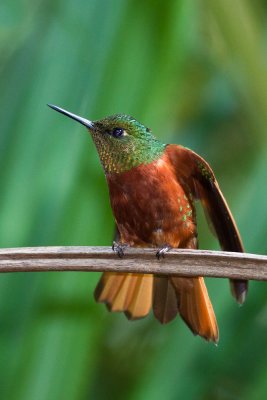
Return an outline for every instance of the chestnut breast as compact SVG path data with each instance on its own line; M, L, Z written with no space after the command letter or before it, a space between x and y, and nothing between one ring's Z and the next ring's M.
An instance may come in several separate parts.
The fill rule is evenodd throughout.
M113 212L121 237L121 241L133 246L159 247L163 245L167 244L173 247L184 247L188 241L196 236L195 210L190 195L177 180L175 172L166 155L163 155L161 158L147 165L142 165L120 174L111 174L107 175L107 179L109 187L111 204Z

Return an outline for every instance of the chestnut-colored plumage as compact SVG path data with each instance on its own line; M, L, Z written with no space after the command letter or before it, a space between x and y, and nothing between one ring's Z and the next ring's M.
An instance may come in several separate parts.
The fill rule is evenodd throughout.
M55 106L50 107L78 121L88 128L96 145L106 176L109 189L111 205L117 226L119 241L115 246L124 246L164 248L197 248L197 232L194 200L200 200L217 236L223 250L243 252L243 246L236 225L212 171L206 161L189 149L176 145L166 145L158 141L147 128L131 117L124 115L117 115L93 122L77 116ZM133 320L145 317L153 307L154 316L163 324L172 321L178 313L194 333L214 342L218 341L218 329L216 319L203 278L191 278L117 273L109 272L103 274L95 290L96 301L105 303L110 311L124 312L128 319ZM247 291L247 281L231 280L232 293L239 303L244 303Z

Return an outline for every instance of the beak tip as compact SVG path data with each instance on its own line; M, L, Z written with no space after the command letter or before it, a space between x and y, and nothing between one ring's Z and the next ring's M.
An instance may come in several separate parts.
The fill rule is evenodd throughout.
M51 109L58 110L58 107L50 103L47 103L47 106L51 108Z
M47 106L54 110L63 114L74 120L75 120L85 126L89 129L93 129L94 124L93 122L79 116L65 110L59 107L49 103L47 103Z

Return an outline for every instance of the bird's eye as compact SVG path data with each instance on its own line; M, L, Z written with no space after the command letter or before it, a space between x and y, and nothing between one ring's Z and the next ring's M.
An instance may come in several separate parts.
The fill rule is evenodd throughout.
M118 138L122 136L123 136L124 130L121 128L114 128L112 132L112 136L116 138Z

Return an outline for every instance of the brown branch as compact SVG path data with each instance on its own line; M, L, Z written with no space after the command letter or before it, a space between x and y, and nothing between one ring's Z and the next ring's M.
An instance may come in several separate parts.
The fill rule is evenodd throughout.
M114 254L110 247L74 247L44 247L0 249L0 272L32 272L55 271L106 271L125 272L167 274L186 276L204 276L230 278L262 280L267 280L267 256L242 253L235 253L216 251L180 249L170 250L164 259L158 260L155 258L156 249L127 248L123 260Z

